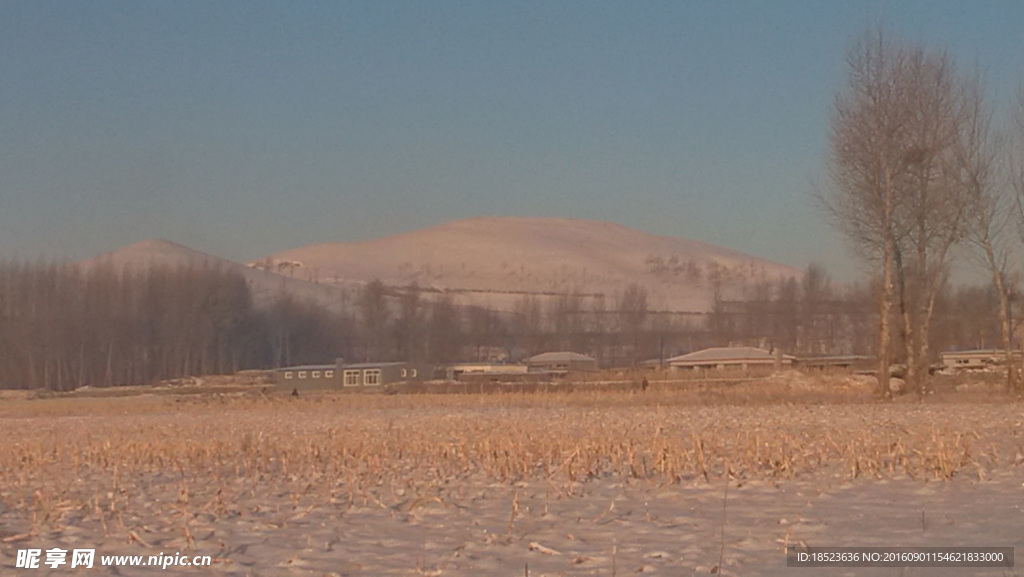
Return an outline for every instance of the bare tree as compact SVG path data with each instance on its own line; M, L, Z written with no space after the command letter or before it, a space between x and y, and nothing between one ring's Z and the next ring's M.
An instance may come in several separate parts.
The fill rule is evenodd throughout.
M560 294L549 303L549 310L548 317L552 324L553 333L556 340L556 347L561 350L579 351L584 347L583 338L584 334L583 320L583 296L577 289L571 292Z
M928 367L930 326L934 313L935 299L947 273L952 247L962 239L967 208L959 152L967 115L965 84L948 57L921 47L895 44L878 31L865 36L851 51L848 60L849 75L847 87L837 97L832 121L830 165L832 187L820 198L832 220L866 261L880 266L881 286L879 304L878 376L881 393L890 395L889 374L894 306L899 306L908 380L921 391Z
M898 236L896 213L898 199L898 182L903 169L903 155L909 118L902 114L904 96L900 79L909 56L904 49L891 45L880 32L866 37L851 49L847 59L849 74L847 88L837 96L831 124L829 168L832 186L820 197L827 213L862 258L881 265L881 288L879 302L878 380L881 393L886 396L892 395L889 385L892 311L895 298L895 264Z
M1011 299L1013 287L1010 266L1011 261L1009 216L1013 214L1009 188L1004 185L1005 180L1000 178L998 167L999 150L1004 148L1005 143L1001 137L993 132L991 125L991 115L987 108L981 82L976 78L967 93L963 131L958 150L964 188L969 199L967 238L992 278L992 284L998 300L998 317L1001 343L1006 355L1007 377L1007 389L1009 393L1017 388L1016 361L1013 352Z
M827 330L831 320L826 318L831 312L827 308L832 296L830 280L824 268L819 263L811 263L806 269L801 280L800 324L801 332L799 349L810 354L822 354L833 346Z
M543 316L542 307L536 296L527 293L518 298L514 304L511 326L511 331L517 345L529 356L534 355L542 351L544 344L544 336L542 332Z
M386 296L386 288L380 280L375 279L365 286L360 299L360 308L363 333L366 343L364 354L366 361L377 360L383 360L387 354L385 344L388 324L390 319L390 310Z
M908 383L920 392L924 391L930 358L929 338L937 294L946 280L952 248L964 239L970 214L970 198L964 185L965 164L962 152L970 123L971 111L971 83L956 71L954 65L945 54L930 54L922 49L915 49L908 70L908 80L912 119L909 146L903 155L906 162L906 189L902 192L906 202L901 203L900 224L905 231L899 254L912 256L900 260L903 266L899 273L906 281L901 302L905 329L908 336L906 343Z
M452 296L448 294L443 294L432 301L429 308L430 312L427 329L428 335L428 347L427 358L433 363L445 363L457 360L462 346L462 334L459 319L458 309Z
M423 327L424 323L420 289L415 281L404 287L400 300L399 316L395 320L393 328L398 359L408 361L421 361L424 355L423 348Z
M620 330L625 334L630 341L631 345L630 362L635 365L639 360L639 355L641 351L641 339L648 313L647 289L638 283L630 283L620 296L617 304L618 311L620 316L619 321Z

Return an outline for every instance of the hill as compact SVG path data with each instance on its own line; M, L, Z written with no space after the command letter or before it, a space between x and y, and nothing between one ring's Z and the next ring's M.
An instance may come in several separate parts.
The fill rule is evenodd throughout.
M318 244L275 253L249 263L250 267L268 271L287 270L296 277L323 284L347 285L353 282L364 283L377 278L391 287L415 282L426 290L456 292L463 302L507 310L523 294L547 296L577 292L592 298L605 298L609 307L631 282L647 287L650 307L656 310L702 312L709 310L716 284L727 296L737 296L744 283L783 277L800 277L801 270L699 241L649 234L612 223L556 218L481 217L451 222L439 226L363 242Z

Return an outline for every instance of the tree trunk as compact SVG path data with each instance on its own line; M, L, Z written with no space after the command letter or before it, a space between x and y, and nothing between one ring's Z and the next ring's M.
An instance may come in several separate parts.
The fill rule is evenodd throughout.
M883 258L883 273L881 301L879 309L880 319L878 351L878 381L879 391L884 398L892 398L892 393L890 386L890 356L889 352L891 340L891 317L894 288L893 283L893 276L895 244L891 238L887 240Z

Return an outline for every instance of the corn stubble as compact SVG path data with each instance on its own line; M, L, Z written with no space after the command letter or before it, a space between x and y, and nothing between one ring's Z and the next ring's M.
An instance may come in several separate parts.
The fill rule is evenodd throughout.
M63 415L45 400L7 408L9 417L0 420L0 496L7 507L31 516L32 533L55 529L86 516L99 520L106 532L140 540L138 528L153 513L175 520L185 543L192 543L196 516L222 517L243 514L241 502L266 497L268 504L285 502L299 516L317 507L382 507L409 514L437 503L456 505L472 497L473 487L522 483L544 484L555 499L586 494L588 481L611 478L628 483L676 484L739 480L821 479L823 483L880 478L948 479L961 474L981 479L997 467L1018 465L1024 457L1024 418L1018 405L1001 403L917 404L750 402L708 404L689 394L665 389L648 393L611 392L470 395L348 396L289 399L274 398L118 400L107 406L106 414L85 413L68 402Z

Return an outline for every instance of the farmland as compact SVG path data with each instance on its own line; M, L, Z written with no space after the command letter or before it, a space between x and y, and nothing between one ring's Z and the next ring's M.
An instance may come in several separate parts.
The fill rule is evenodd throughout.
M873 544L885 536L866 515L910 515L913 530L905 545L963 545L962 539L989 539L988 545L1020 545L1024 535L1001 532L1012 520L996 501L1018 503L1024 472L1024 409L998 392L940 393L922 402L906 397L891 403L877 402L865 387L792 379L722 385L652 386L650 391L589 391L536 393L282 396L252 393L84 398L5 399L0 409L0 564L9 565L17 548L87 544L106 552L194 551L214 556L214 571L235 575L413 574L603 575L641 570L675 574L712 571L748 575L767 563L783 570L785 544ZM990 507L990 521L968 536L959 533L962 523L977 523L976 506ZM945 529L956 542L934 542Z

